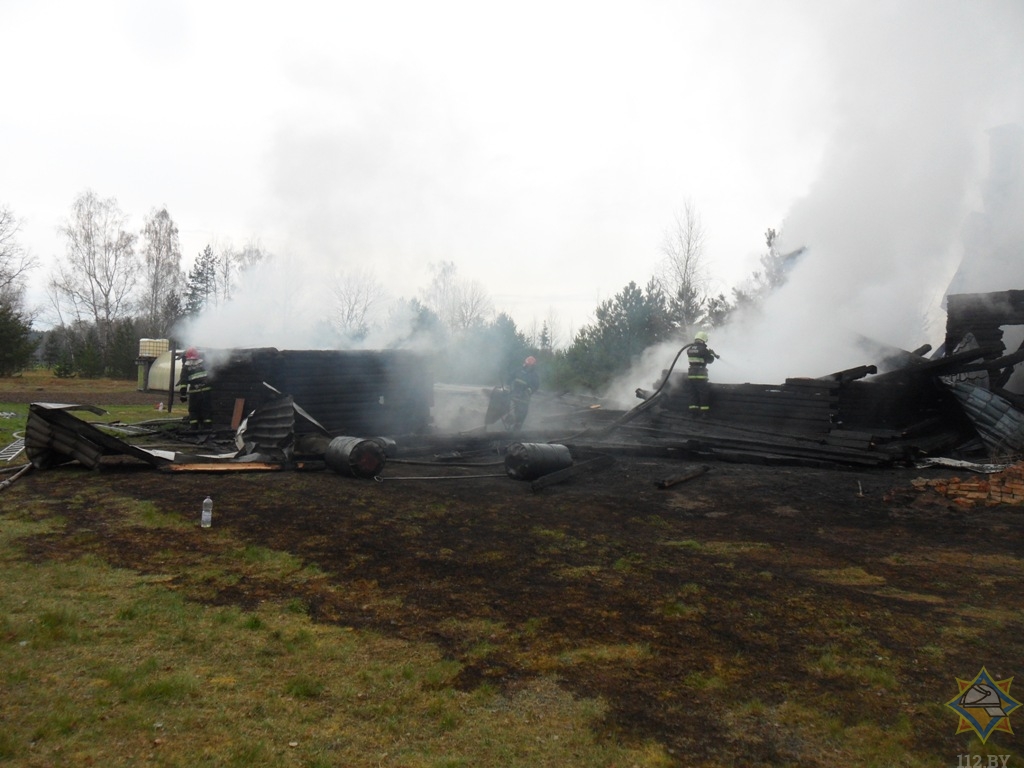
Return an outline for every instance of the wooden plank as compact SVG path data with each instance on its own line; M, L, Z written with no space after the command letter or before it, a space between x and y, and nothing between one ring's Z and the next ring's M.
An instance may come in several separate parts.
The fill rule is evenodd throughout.
M695 469L683 474L669 477L655 482L656 487L662 489L666 489L698 477L708 472L711 468L707 465L703 465L702 467Z
M233 414L231 421L231 426L232 430L237 430L241 423L244 411L245 398L236 398L234 402Z
M282 464L261 462L232 463L222 462L211 462L209 463L198 463L168 464L160 467L161 471L180 472L204 472L208 473L229 472L280 471L284 468Z

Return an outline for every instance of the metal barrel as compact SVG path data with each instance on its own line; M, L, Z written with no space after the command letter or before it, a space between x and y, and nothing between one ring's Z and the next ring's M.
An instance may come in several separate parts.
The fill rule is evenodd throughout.
M343 436L332 439L325 452L325 464L336 473L354 477L371 478L379 474L384 468L386 461L385 451L379 442L350 436Z
M396 455L398 450L396 441L389 437L378 436L371 439L380 445L384 453L387 458L394 458Z
M559 444L535 443L514 443L507 448L505 459L505 469L509 477L519 480L534 480L546 474L570 467L574 462L567 446Z

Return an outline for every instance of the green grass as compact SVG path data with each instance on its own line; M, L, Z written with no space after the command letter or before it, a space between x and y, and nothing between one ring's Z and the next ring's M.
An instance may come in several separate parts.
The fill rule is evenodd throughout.
M262 603L257 610L204 606L171 589L168 576L112 568L93 556L67 561L26 562L19 546L24 537L63 530L64 519L50 515L46 503L31 501L0 516L0 572L5 584L0 596L0 761L16 765L363 766L385 764L416 766L666 766L664 751L649 742L625 746L596 736L591 726L606 710L600 701L574 698L546 676L532 680L507 697L485 685L468 692L451 687L461 667L429 644L398 641L371 633L312 623L294 600ZM269 577L320 578L285 553L249 546L225 550L224 558L205 567L199 578L225 582L264 567ZM125 525L157 526L165 516L149 504L121 501ZM503 631L501 626L485 622L462 628L475 640L470 656L491 652L483 634ZM641 652L632 648L595 648L586 653L610 662Z
M28 404L0 402L0 413L8 414L13 413L14 417L0 417L0 450L11 443L18 437L23 437L28 413ZM0 463L0 468L21 464L27 462L23 451L18 458L8 464Z

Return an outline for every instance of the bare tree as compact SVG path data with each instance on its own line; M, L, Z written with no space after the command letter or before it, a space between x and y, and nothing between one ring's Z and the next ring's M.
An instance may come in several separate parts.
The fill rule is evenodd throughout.
M235 257L235 262L240 270L244 271L264 261L269 258L270 254L262 244L258 237L253 236L249 239Z
M547 330L549 343L552 350L556 349L560 347L561 331L561 323L557 311L554 306L550 306L544 324Z
M234 289L233 278L239 258L239 254L232 247L228 246L215 258L212 274L213 303L218 304L230 300Z
M102 355L106 356L110 348L112 326L115 321L128 317L132 309L131 300L139 270L139 264L135 249L136 236L125 229L127 220L114 198L102 199L94 191L88 190L79 195L73 204L72 217L58 229L66 239L66 255L50 275L50 296L61 319L68 313L76 322L94 322Z
M373 272L364 268L335 274L331 288L334 299L333 314L334 324L337 330L346 337L355 339L362 338L369 330L373 312L384 298L386 293L382 284L375 279Z
M483 286L477 281L460 281L457 287L457 301L455 305L455 313L452 328L456 330L467 330L482 323L490 317L494 312L493 302Z
M181 255L178 229L165 207L151 212L144 225L142 232L143 237L141 295L139 308L147 324L147 333L165 334L175 318L165 316L171 295L178 292L181 286Z
M441 321L446 328L452 328L455 311L454 307L457 302L457 269L454 263L450 261L444 261L439 263L432 263L428 266L432 273L431 283L424 293L423 302Z
M708 278L704 255L706 236L699 213L691 201L686 201L683 213L676 215L674 225L666 231L661 250L665 258L662 273L661 282L669 299L671 311L675 321L686 333L700 319L706 300Z
M24 291L24 280L28 272L37 265L37 261L25 251L18 239L21 226L11 210L5 206L0 206L0 304L11 306L20 306Z
M234 292L236 275L270 259L271 255L263 246L258 238L252 236L239 251L230 245L222 249L218 258L215 279L216 294L214 298L219 302L229 300Z
M493 303L486 291L479 282L463 280L458 277L455 263L448 261L430 265L433 276L430 286L424 296L424 302L441 320L444 326L453 331L466 330L486 320L493 312Z

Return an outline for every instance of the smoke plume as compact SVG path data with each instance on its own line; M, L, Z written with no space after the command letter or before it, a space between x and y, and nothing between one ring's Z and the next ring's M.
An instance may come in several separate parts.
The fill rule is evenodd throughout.
M863 340L908 349L941 344L945 321L943 299L955 274L960 278L952 288L962 292L1024 289L1024 239L1019 216L1024 168L1022 152L1013 148L1014 128L993 128L1024 121L1024 5L1012 2L820 3L808 8L827 55L822 64L831 84L833 124L816 180L806 195L794 203L781 226L780 251L807 248L790 273L786 284L753 312L742 314L713 334L712 345L723 357L711 368L714 381L778 383L790 376L814 377L876 361L877 350ZM648 363L615 388L617 398L628 398L635 386L648 386L677 351L678 343L647 352ZM979 216L985 236L977 236ZM1004 196L1015 195L1015 207Z

